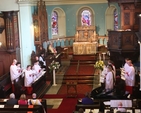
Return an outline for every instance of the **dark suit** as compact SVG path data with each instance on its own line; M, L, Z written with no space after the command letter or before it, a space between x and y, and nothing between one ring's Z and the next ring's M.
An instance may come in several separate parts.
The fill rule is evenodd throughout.
M6 105L14 105L18 104L18 100L17 99L9 98L11 99L7 100Z

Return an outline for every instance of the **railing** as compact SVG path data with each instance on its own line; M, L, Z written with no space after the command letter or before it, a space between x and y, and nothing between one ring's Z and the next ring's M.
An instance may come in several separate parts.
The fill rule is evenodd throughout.
M49 43L52 43L54 47L58 46L65 47L69 47L73 46L73 42L75 42L75 37L73 36L69 36L71 37L67 37L55 38L51 39L47 42L47 46ZM102 46L103 45L107 47L107 45L108 37L106 36L98 36L98 46Z

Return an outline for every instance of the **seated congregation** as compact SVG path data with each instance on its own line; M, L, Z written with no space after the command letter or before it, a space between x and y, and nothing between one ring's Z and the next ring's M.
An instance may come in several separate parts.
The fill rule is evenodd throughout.
M9 99L0 99L1 100L0 103L1 105L0 110L1 112L10 113L25 113L29 111L33 113L46 113L46 100L41 99L37 99L36 97L36 93L33 93L31 98L27 98L25 94L22 94L19 99L15 98L15 94L13 93L11 93L9 97Z

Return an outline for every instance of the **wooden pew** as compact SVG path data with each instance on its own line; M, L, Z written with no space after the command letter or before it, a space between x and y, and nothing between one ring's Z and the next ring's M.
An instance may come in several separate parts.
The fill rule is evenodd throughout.
M42 99L40 100L42 105L47 112L47 106L46 102L47 104L46 99ZM0 99L0 105L5 105L8 99ZM29 100L30 100L30 99L29 98ZM0 112L1 113L1 110ZM27 113L27 112L26 111L26 113Z
M78 111L81 107L85 112L85 109L99 109L100 107L100 101L96 101L98 100L94 101L94 104L89 105L85 105L83 104L78 100L76 107L75 105L75 110Z
M97 109L101 109L100 102L104 102L105 100L96 100L97 103L99 101L99 103L90 105L85 105L79 102L77 104L75 107L75 109L74 113L77 113L81 107L85 112L85 109L92 109L90 110ZM104 110L109 110L109 113L114 113L114 109L118 107L110 107L110 105L105 105L104 108ZM126 107L127 110L132 110L132 113L135 113L135 109L138 107L134 106L132 107ZM127 111L126 113L128 113ZM107 101L108 100L106 100L106 101ZM102 109L103 109L103 108L102 107Z
M0 98L6 98L6 97L10 95L8 94L10 94L12 90L12 86L10 77L10 73L6 73L6 74L1 76L0 79Z
M24 73L20 75L17 80L14 80L14 81L15 93L14 91L16 98L18 98L22 95L20 94L26 94L26 88L24 86Z
M46 83L46 71L44 71L40 74L42 75L37 76L39 77L37 78L36 79L32 84L33 92L37 94L37 98L39 98L43 96L46 92L48 88L48 85ZM18 77L18 80L14 80L15 92L16 98L19 98L21 94L26 94L26 88L24 86L24 76L22 75Z
M44 110L42 105L0 105L0 112L3 113L3 112L8 113L14 113L12 112L16 113L20 113L21 111L27 113L30 111L30 112L35 113L44 113Z
M46 92L48 89L48 85L46 83L46 71L42 71L44 72L34 81L32 85L33 91L33 92L37 94L37 98L39 98L43 96Z

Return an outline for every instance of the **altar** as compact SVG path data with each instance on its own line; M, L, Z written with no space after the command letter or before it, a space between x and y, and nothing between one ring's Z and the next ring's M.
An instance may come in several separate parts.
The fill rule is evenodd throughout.
M74 42L73 45L73 54L75 55L88 54L96 54L97 50L98 43L96 42Z
M75 41L73 44L73 54L75 55L90 54L96 54L97 50L98 43L97 39L98 41L98 36L96 34L95 26L80 26L82 27L78 27L76 28Z

